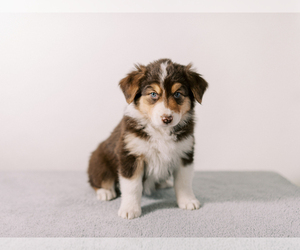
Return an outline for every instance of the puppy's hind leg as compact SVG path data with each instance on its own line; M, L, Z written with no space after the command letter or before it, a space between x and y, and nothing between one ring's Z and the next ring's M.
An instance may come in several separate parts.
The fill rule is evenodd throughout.
M173 178L171 177L169 178L158 183L157 182L155 186L156 188L157 189L165 189L170 188L174 186L173 183Z
M96 192L97 198L98 200L107 201L111 200L115 198L116 198L115 186L115 182L113 181L103 181L101 186L103 187L99 188L94 188Z
M105 201L110 200L116 197L115 184L117 181L117 175L115 157L110 153L112 152L107 151L105 144L101 143L97 149L92 153L89 163L88 171L89 181L90 184L96 192L97 199Z
M151 195L152 191L156 190L155 189L155 180L150 176L144 181L143 186L143 193L149 196Z

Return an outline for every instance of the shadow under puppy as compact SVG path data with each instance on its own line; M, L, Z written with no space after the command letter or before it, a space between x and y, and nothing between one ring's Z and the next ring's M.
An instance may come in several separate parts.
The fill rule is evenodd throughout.
M195 197L192 188L194 145L194 107L197 100L201 104L203 94L208 86L207 82L197 73L191 69L191 64L186 66L175 63L168 59L161 59L145 66L136 64L136 69L128 74L119 84L124 94L128 104L123 117L108 139L102 142L92 154L89 163L88 173L91 186L96 190L98 200L110 200L116 197L116 184L119 182L122 199L118 215L123 218L132 219L141 215L141 200L142 192L150 195L155 186L166 187L170 186L170 177L174 176L174 185L178 206L183 209L199 209L200 203Z

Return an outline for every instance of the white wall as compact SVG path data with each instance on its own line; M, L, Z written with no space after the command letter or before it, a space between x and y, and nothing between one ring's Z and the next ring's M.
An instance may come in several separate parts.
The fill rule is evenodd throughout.
M137 62L145 64L156 59L168 57L181 64L192 62L209 83L210 87L204 97L202 106L197 106L198 123L196 129L196 152L195 167L199 170L269 170L278 172L295 183L300 184L300 111L300 14L0 14L0 21L0 129L0 170L86 170L90 153L102 139L106 138L121 118L126 102L117 86L118 82Z

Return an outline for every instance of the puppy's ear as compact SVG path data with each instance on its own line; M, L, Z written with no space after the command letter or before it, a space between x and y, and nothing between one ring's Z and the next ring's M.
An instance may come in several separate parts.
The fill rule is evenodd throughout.
M203 95L208 86L208 84L201 76L201 75L196 72L192 69L192 64L188 64L185 68L185 71L190 88L196 100L201 104Z
M135 65L136 70L134 70L131 72L124 78L120 81L119 85L123 92L125 96L127 103L129 103L133 102L134 99L140 88L141 81L143 80L146 74L146 67L142 65Z

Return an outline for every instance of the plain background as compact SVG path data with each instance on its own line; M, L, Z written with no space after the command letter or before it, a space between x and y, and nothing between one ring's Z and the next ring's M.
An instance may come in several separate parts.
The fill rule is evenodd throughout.
M187 12L191 13L195 12L200 13L207 12L211 13L238 12L259 12L263 13L270 12L274 13L291 12L300 12L300 5L299 0L245 0L241 1L237 0L160 0L108 0L50 0L11 0L9 1L0 1L0 12L111 12L171 12Z
M265 170L278 172L296 184L300 184L300 81L300 14L144 14L41 14L0 14L0 113L1 117L0 144L0 170L86 170L89 156L101 140L105 139L120 120L126 104L125 99L118 87L118 83L133 67L134 63L146 64L154 60L167 57L178 63L185 64L192 62L197 70L208 82L210 86L203 99L203 105L198 105L196 111L198 119L196 130L195 170L231 170L248 171Z

